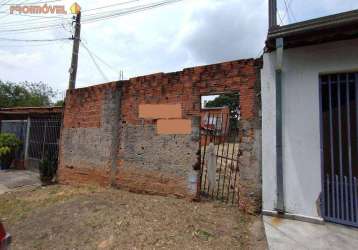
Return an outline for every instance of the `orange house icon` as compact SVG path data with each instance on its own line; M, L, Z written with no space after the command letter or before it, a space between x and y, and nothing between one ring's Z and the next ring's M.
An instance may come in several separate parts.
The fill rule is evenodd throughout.
M70 12L73 14L78 14L81 10L81 8L79 4L75 2L75 3L72 4L70 8Z

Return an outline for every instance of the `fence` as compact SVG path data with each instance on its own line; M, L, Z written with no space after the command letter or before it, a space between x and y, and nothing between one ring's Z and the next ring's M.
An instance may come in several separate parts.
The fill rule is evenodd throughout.
M202 163L201 170L200 187L202 196L223 201L223 202L235 204L239 202L239 171L238 158L239 154L238 131L237 126L233 126L227 116L224 120L221 114L216 114L208 113L209 121L227 121L223 124L210 124L210 122L205 126L202 127L201 134L201 162ZM216 117L216 119L211 118Z
M16 160L26 160L25 164L30 165L25 167L33 166L33 162L30 163L28 160L33 160L36 168L38 162L47 158L58 159L59 143L61 124L61 117L53 117L51 118L33 118L25 120L1 120L1 133L14 133L22 143L22 145L16 153Z
M59 143L61 124L61 119L57 118L52 118L48 119L32 119L30 122L30 131L29 136L27 157L28 159L43 160L50 157L53 159L57 159L58 155Z

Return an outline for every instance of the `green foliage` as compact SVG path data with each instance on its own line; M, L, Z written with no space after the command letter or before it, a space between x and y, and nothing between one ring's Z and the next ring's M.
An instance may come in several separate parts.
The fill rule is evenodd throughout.
M230 110L230 114L231 118L235 118L237 119L239 115L239 105L240 97L238 93L230 93L228 94L224 94L220 95L213 100L207 102L205 107L221 107L228 106Z
M64 100L59 100L53 104L55 105L53 106L58 106L63 107L64 105Z
M7 155L14 151L21 145L21 141L18 139L17 138L15 134L7 133L0 133L0 157Z
M228 106L230 111L230 128L235 130L238 126L239 110L239 106L240 98L239 93L230 93L228 94L224 94L220 95L213 100L207 102L205 107L221 107Z
M4 82L0 80L0 107L11 107L32 106L37 107L42 106L46 106L51 105L51 98L56 97L56 92L52 88L45 84L41 82L37 83L24 82L22 83Z
M7 133L0 133L0 162L1 168L5 169L9 168L14 158L14 154L17 148L21 145L21 141L17 138L15 134Z
M40 163L39 167L41 182L42 180L43 184L50 184L55 176L56 176L58 164L57 156L56 158L53 154L47 153L45 157Z
M0 157L7 155L10 153L11 153L11 148L6 146L2 147L0 147Z

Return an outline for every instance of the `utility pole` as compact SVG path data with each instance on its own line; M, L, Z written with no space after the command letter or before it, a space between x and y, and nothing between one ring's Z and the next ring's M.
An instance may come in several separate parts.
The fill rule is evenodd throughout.
M273 28L273 27L277 26L277 0L269 0L269 29Z
M69 70L70 75L69 82L69 89L75 89L76 83L76 79L78 63L78 58L80 41L81 21L81 12L79 11L76 16L75 25L75 34L73 38L73 48L72 55L71 66Z

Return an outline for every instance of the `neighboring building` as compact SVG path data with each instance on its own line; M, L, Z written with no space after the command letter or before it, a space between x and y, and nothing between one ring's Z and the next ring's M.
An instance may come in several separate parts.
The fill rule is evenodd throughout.
M22 144L21 148L16 153L16 159L13 165L14 168L24 169L37 169L39 161L44 159L46 155L51 154L51 157L58 157L58 144L60 136L61 123L63 110L63 107L16 107L14 108L0 108L0 132L4 133L14 133L21 140Z
M296 218L315 221L329 221L358 227L358 189L357 182L358 174L357 115L358 79L358 10L283 26L276 26L274 8L271 4L270 27L266 44L266 52L263 57L264 65L261 73L262 91L262 157L263 191L263 213L270 214L278 212Z
M222 136L226 135L228 130L229 130L229 126L228 122L230 118L230 111L229 107L225 106L223 107L218 107L202 108L200 112L201 120L201 133L205 135L216 135L216 137L222 135ZM207 140L205 143L205 136L202 136L201 141L201 145L211 142Z

